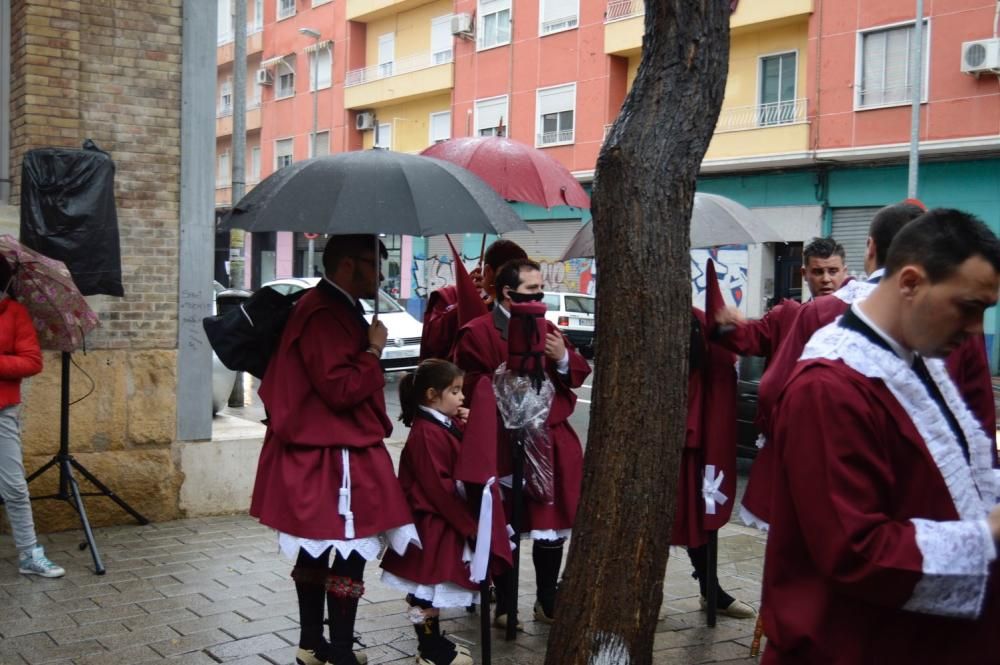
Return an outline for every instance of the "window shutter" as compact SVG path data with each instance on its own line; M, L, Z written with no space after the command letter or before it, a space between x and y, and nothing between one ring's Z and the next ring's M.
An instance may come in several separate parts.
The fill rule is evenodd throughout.
M544 0L542 11L542 20L544 24L549 22L576 16L577 14L577 0Z
M495 99L476 103L476 126L477 130L497 127L502 121L504 126L508 125L507 96Z
M570 85L538 91L538 113L540 116L565 111L575 110L575 99L576 87L574 83Z

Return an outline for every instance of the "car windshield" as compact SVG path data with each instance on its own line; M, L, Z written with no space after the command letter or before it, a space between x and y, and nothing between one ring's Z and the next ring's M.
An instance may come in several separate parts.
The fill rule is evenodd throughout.
M383 292L379 292L379 309L380 313L393 313L405 311L403 307L399 303ZM373 299L363 299L362 301L365 313L369 314L373 313L374 302Z
M565 307L567 312L573 313L594 314L595 308L595 298L582 295L565 295Z

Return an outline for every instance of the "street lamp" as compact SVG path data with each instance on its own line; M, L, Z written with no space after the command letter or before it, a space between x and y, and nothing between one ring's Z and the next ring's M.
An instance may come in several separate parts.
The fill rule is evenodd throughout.
M313 66L313 79L312 90L313 106L312 131L310 140L311 150L310 157L316 157L316 145L318 113L318 86L319 64L319 44L321 36L319 31L306 27L300 27L297 32L314 39ZM308 240L306 263L306 272L305 277L312 277L314 270L315 241L311 236Z

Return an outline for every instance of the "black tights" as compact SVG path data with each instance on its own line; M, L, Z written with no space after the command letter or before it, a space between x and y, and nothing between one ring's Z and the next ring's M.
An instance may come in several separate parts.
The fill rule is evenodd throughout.
M363 580L365 559L355 552L345 559L338 554L335 558L332 566L328 565L330 549L325 550L319 557L313 557L304 550L300 549L292 574L295 584L300 616L300 635L299 646L308 649L317 649L323 643L324 605L328 606L331 623L331 641L344 641L345 637L348 644L352 641L358 598L339 598L325 592L330 575L350 578L358 582Z

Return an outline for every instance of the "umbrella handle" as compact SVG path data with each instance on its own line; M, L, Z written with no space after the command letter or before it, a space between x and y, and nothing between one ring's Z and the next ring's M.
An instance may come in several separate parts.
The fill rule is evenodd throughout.
M378 320L381 282L381 248L378 234L374 234L375 252L375 268L376 266L375 276L376 286L374 298L374 306L373 323Z

